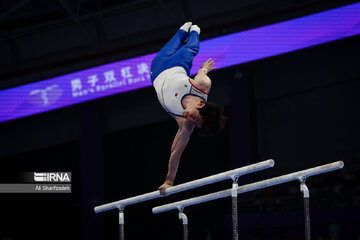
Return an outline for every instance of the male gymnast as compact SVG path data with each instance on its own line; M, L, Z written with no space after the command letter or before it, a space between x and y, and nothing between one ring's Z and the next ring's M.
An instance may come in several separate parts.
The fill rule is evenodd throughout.
M161 194L165 196L167 188L172 186L176 175L181 156L195 127L200 128L199 134L204 136L216 134L224 128L225 120L223 113L223 108L215 104L207 102L207 98L211 87L211 81L207 74L214 68L214 61L210 59L203 63L196 76L192 80L189 76L194 56L196 56L199 50L199 40L200 28L188 21L180 28L172 38L159 52L152 61L151 70L151 79L159 100L162 106L176 121L179 128L173 141L171 148L171 153L168 165L168 171L165 182L159 188Z

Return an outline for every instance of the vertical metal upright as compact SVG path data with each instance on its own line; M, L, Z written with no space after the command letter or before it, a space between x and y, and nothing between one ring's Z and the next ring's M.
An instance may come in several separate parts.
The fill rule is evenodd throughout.
M184 240L188 240L188 220L187 216L183 213L183 209L179 209L179 219L182 220L183 226L183 238Z
M310 228L310 215L309 196L309 190L305 183L306 178L301 178L300 181L301 181L300 188L301 192L303 192L304 204L304 210L305 228L305 240L309 240L311 239Z
M119 209L119 236L120 240L124 240L124 214L123 209L121 206Z
M233 236L233 240L238 240L238 219L237 202L237 198L238 194L237 191L238 189L238 185L237 180L238 182L238 176L234 176L233 178L232 176L233 182L231 195L232 197L232 214Z

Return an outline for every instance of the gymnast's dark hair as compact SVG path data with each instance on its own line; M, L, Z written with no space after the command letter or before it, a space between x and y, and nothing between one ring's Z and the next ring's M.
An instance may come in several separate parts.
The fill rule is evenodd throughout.
M220 106L213 103L208 102L204 102L205 106L201 108L198 108L200 115L201 113L202 119L202 125L200 129L199 130L199 135L202 136L209 136L214 135L221 132L224 128L226 120L226 118L223 114L224 110L223 107Z

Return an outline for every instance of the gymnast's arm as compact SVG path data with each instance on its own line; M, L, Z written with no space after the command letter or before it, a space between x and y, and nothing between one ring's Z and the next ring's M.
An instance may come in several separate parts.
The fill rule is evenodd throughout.
M171 146L171 153L168 165L168 172L167 174L165 183L159 187L160 193L165 196L165 192L166 188L171 187L173 184L178 168L181 156L185 148L194 129L195 125L194 123L184 118L178 117L176 117L177 123L178 121L179 128Z
M202 64L202 65L194 79L197 85L200 89L204 90L208 93L209 93L211 86L211 81L209 77L206 75L212 70L216 68L212 65L214 65L214 62L211 58Z

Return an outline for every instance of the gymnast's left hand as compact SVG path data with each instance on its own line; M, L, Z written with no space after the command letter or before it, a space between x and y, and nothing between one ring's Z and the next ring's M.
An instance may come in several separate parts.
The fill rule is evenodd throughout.
M165 183L161 185L158 189L159 189L161 195L166 196L166 189L172 186L173 185L168 184L170 183L165 182Z
M207 72L211 72L210 71L216 68L214 66L214 62L210 57L208 60L204 62L201 66L201 68L206 69Z

